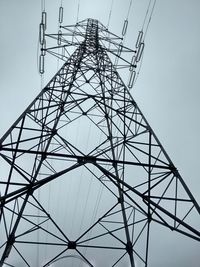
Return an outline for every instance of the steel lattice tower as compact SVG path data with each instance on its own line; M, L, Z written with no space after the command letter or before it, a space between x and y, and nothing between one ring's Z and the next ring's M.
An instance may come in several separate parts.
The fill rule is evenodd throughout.
M101 262L102 254L107 260L107 266L136 266L138 262L142 266L147 266L150 228L151 223L155 222L194 239L200 241L200 233L197 228L197 219L199 220L200 208L174 165L167 154L119 75L115 65L111 61L109 54L122 59L121 52L135 52L118 43L119 37L111 33L98 20L88 19L71 26L62 26L58 34L44 34L48 38L59 41L56 47L42 47L42 60L46 52L52 53L65 61L62 67L0 140L0 161L2 167L0 181L1 216L0 227L1 240L0 247L1 266L37 266L34 255L40 252L39 266L49 266L60 259L75 258L83 261L88 266L95 266ZM73 221L71 231L68 223L73 216L64 216L66 210L70 210L77 196L70 200L66 198L69 179L76 180L78 174L83 182L78 191L78 196L85 205L93 205L92 200L98 194L102 195L98 199L94 214L90 215L79 203L87 219L80 218ZM60 205L56 206L56 196L53 191L60 185L60 193L57 197L61 200ZM76 50L70 55L68 50L72 45ZM133 62L123 61L131 67L135 67ZM53 207L49 208L47 198L53 203ZM59 209L63 209L59 217L55 211ZM62 49L62 55L55 48ZM72 36L72 41L66 40ZM89 186L92 191L87 192ZM100 191L96 189L100 185Z

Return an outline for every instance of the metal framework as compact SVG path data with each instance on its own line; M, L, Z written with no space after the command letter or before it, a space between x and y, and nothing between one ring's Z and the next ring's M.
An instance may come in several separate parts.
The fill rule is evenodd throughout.
M98 20L88 19L74 25L62 26L58 34L45 34L45 38L56 39L59 45L48 47L42 46L42 58L47 52L65 60L62 67L0 140L0 164L1 168L0 183L0 203L1 207L0 236L0 266L49 266L60 259L75 259L73 266L80 266L80 258L89 266L112 266L142 266L147 266L150 228L152 222L158 223L170 229L200 241L199 222L200 208L174 165L167 154L120 77L117 68L129 67L131 69L136 68L134 60L130 62L121 56L121 52L129 52L136 56L137 52L123 46L119 37L111 33ZM121 65L111 63L113 55L122 61ZM70 52L71 46L76 49Z

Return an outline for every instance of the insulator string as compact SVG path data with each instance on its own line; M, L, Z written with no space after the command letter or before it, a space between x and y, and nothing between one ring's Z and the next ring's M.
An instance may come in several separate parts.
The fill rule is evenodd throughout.
M137 37L140 39L136 41L138 42L139 40L139 44L136 43L136 48L142 48L139 46L143 45L144 47L144 43L149 27L150 23L152 18L156 3L156 0L154 0L154 3L152 0L150 0L147 8L143 23L142 28L143 29L139 32L139 36ZM143 50L140 54L138 62L139 64L139 68L137 72L137 74L133 69L129 71L135 72L134 79L131 80L130 78L129 82L130 86L129 88L132 88L135 84L137 80L142 66L144 55ZM142 51L144 48L143 46ZM148 18L148 23L147 21ZM138 37L140 36L141 38ZM151 3L153 2L153 4ZM146 23L146 27L145 25ZM140 35L141 33L141 37ZM131 76L129 77L131 78ZM131 83L130 85L130 81Z
M44 78L43 73L44 75L44 57L46 52L43 51L45 50L40 50L42 51L39 56L39 46L42 49L46 49L45 31L46 29L46 14L45 9L46 7L45 0L41 0L41 8L42 18L40 23L38 43L37 52L37 62L38 70L40 74L41 78L41 91L43 88Z
M120 45L119 44L118 54L115 59L115 64L113 65L117 66L118 65L118 61L120 56L123 49L123 45L125 42L126 36L128 25L128 19L130 12L133 0L130 0L130 1L128 9L127 15L124 21L122 32L122 38L123 38Z
M142 65L144 57L144 52L141 57L141 62L140 60L139 68L136 74L135 80L133 84L133 87L138 79L139 75Z
M62 0L60 2L60 4L58 16L58 27L57 31L58 31L57 43L59 47L57 49L57 53L59 54L63 54L62 53L61 49L63 48L60 48L62 41L62 33L61 26L63 22L63 8L62 4L63 4ZM60 60L59 56L57 59L57 71L59 70ZM61 53L60 52L61 50Z

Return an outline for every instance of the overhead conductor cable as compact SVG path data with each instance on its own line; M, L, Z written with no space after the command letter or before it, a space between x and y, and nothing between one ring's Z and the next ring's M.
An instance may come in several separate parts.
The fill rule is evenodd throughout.
M128 24L128 20L131 8L133 0L130 0L130 2L127 14L126 19L125 18L122 30L122 36L124 37L126 35Z
M112 13L113 5L114 0L112 0L109 14L108 18L107 29L109 28L111 17Z
M133 0L130 0L130 3L128 9L127 15L125 20L124 21L124 22L122 30L122 40L123 40L121 44L120 45L121 47L120 52L120 56L119 54L119 50L118 53L115 60L115 65L119 64L118 63L119 58L121 55L122 50L123 52L123 42L125 41L125 37L127 32L128 24L128 20L132 4Z
M80 6L80 0L79 0L78 4L77 13L77 19L76 23L78 23L79 16Z

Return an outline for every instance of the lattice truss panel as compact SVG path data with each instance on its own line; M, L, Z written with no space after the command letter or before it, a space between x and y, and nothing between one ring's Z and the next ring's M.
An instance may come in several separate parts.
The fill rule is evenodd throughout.
M108 56L105 49L93 36L91 29L95 32L97 28L88 20L87 30L91 36L87 36L52 79L2 138L0 148L0 160L1 172L0 176L1 212L0 237L1 267L4 262L13 266L47 266L61 258L74 258L74 266L80 266L80 259L84 260L86 266L103 266L105 258L107 266L134 266L138 263L142 266L147 266L150 223L155 222L193 238L199 240L200 236L197 227L199 216L199 208L193 197L124 84Z

